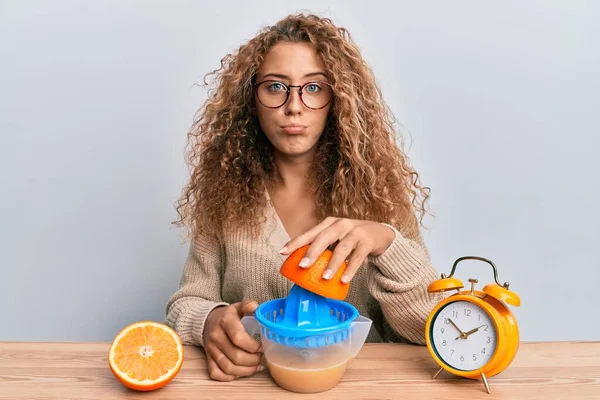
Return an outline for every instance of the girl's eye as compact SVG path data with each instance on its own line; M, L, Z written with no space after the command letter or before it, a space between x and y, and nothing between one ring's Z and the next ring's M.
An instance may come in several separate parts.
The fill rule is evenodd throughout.
M310 84L306 86L306 91L307 91L311 93L315 93L321 90L321 88L316 84Z
M285 87L283 84L277 82L270 84L268 87L270 91L278 92L283 91L285 91Z

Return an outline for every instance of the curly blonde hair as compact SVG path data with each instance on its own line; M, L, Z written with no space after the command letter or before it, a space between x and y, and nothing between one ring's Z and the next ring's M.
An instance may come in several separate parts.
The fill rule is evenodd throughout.
M262 29L255 37L221 60L221 67L205 76L214 78L206 101L199 111L188 135L186 160L190 168L191 177L177 203L178 225L185 225L194 237L202 231L217 232L224 230L233 231L242 226L251 227L255 233L265 220L264 211L267 201L265 192L277 179L272 146L261 129L254 111L255 103L253 85L256 73L270 48L280 41L311 43L324 64L335 95L325 129L317 144L311 181L316 193L316 208L319 218L331 216L387 222L413 237L418 229L417 212L422 222L430 189L420 185L419 175L409 164L407 157L396 144L395 120L382 98L374 76L347 30L336 26L327 18L301 13L290 15L273 25Z

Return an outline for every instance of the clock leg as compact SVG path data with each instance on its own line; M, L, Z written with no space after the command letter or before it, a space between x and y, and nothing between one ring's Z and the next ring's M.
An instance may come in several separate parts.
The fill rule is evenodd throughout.
M443 368L441 368L433 375L432 379L434 379L442 372Z
M487 393L490 394L490 389L489 385L485 376L486 375L482 373L481 376L483 383L485 387Z

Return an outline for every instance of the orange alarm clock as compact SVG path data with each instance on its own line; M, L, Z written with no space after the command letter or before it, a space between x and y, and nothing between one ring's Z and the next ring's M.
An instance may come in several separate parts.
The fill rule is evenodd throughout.
M465 256L456 260L448 277L442 274L440 279L431 283L428 288L429 292L443 292L456 289L456 293L447 297L434 307L427 320L425 334L427 347L434 359L441 368L433 375L434 380L443 369L455 375L471 379L482 379L487 393L491 393L486 377L491 377L499 373L509 366L517 353L519 342L519 333L517 321L507 305L520 306L520 297L510 290L508 282L501 285L498 280L497 268L491 260L475 256ZM470 278L470 290L461 290L464 286L460 280L453 277L458 263L464 260L478 260L490 264L493 268L495 283L488 284L480 291L475 290L476 279Z

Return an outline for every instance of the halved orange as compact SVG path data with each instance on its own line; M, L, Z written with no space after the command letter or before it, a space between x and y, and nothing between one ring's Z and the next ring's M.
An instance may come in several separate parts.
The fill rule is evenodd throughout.
M293 282L307 290L325 297L339 300L343 300L347 297L350 285L346 283L341 282L341 278L344 272L348 264L344 261L336 273L331 279L327 280L322 277L331 259L333 252L326 249L309 268L303 268L298 265L300 261L304 256L310 245L306 245L291 253L281 266L280 273Z
M180 338L174 330L163 324L152 321L140 321L125 327L113 340L109 353L109 365L112 372L119 381L128 388L141 391L151 391L162 387L169 383L178 373L183 363L183 346Z

